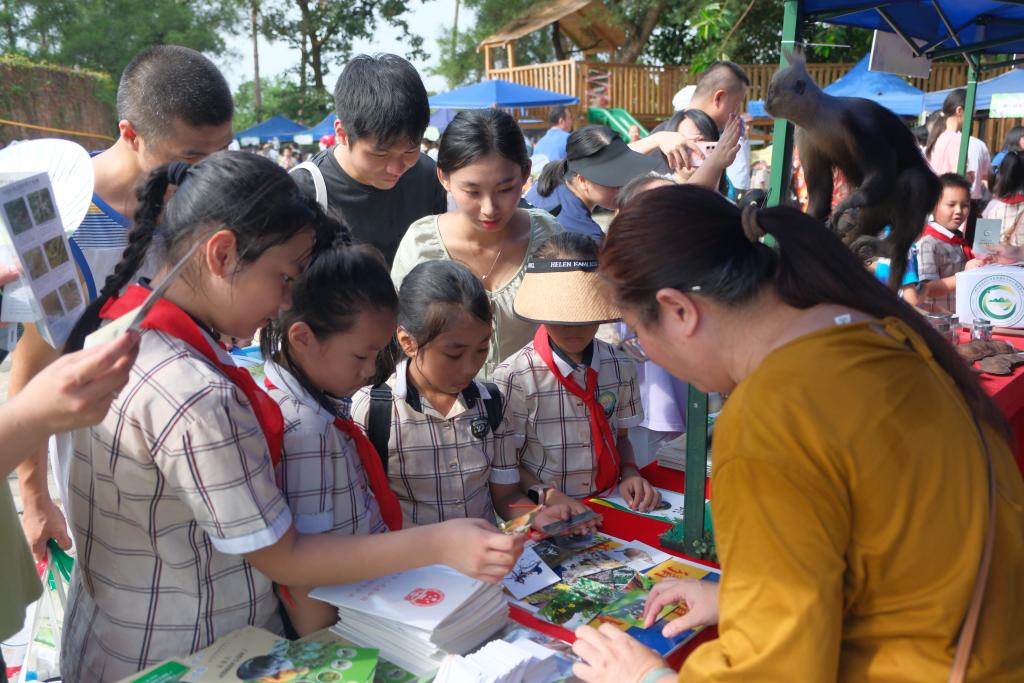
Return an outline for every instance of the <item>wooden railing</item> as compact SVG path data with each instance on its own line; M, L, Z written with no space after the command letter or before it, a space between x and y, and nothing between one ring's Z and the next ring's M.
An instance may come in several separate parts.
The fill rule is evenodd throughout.
M673 113L672 98L682 87L695 83L698 77L686 66L670 66L666 67L573 60L564 60L551 63L490 69L487 76L575 96L581 100L576 114L580 120L585 119L587 106L622 107L646 125L651 125L668 117ZM928 92L963 86L966 82L966 65L961 62L934 63L928 79L910 79L911 84ZM1020 119L992 119L981 124L975 121L974 134L984 140L994 152L999 149L1009 127L1021 124ZM768 85L778 67L774 64L742 65L751 83L748 99L764 100ZM808 64L808 72L821 87L831 84L847 73L855 64L826 63L822 64ZM524 110L519 116L525 127L545 127L548 108ZM985 72L986 79L1005 72L1008 67ZM758 138L771 137L757 134Z

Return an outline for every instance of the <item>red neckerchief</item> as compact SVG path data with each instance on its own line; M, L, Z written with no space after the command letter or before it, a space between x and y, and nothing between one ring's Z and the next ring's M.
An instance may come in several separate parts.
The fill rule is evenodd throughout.
M1006 204L1013 205L1018 204L1024 202L1024 193L1016 193L1005 197L997 197L996 199L1001 202Z
M391 489L380 456L361 428L352 420L335 417L333 422L336 428L351 439L354 443L372 492L378 504L383 520L392 532L402 529L402 513L398 497ZM269 390L277 389L266 376L263 382Z
M597 399L598 372L591 367L586 368L586 388L581 388L573 378L563 376L555 363L546 326L540 324L534 337L534 348L560 385L573 395L583 400L587 408L595 454L597 469L595 487L597 491L605 491L612 487L620 480L620 457L611 428L604 410Z
M975 258L973 251L959 231L952 231L952 237L933 227L932 223L929 223L924 227L923 236L930 236L944 243L959 245L963 250L965 257L970 260Z
M249 402L265 437L272 462L275 468L280 461L283 441L284 421L279 405L258 386L248 371L231 364L226 364L220 361L210 342L193 319L177 305L165 299L160 299L147 314L141 328L159 330L185 342L213 364L241 391ZM102 319L113 320L140 307L151 291L138 285L130 285L121 297L113 297L104 304L99 315Z

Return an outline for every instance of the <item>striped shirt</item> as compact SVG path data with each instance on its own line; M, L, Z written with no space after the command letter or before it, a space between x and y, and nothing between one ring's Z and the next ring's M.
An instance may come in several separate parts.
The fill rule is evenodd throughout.
M70 236L73 252L79 251L85 262L80 257L76 259L86 285L90 300L95 298L107 278L114 270L128 244L128 234L132 225L129 219L111 207L98 195L94 194L86 216Z
M358 454L355 444L334 425L335 415L326 410L308 393L288 370L269 360L264 364L265 376L276 387L268 392L281 407L285 422L283 454L277 473L278 483L294 516L297 531L305 535L328 532L343 535L363 535L382 532L387 530ZM343 417L347 412L348 401L338 401L336 414Z
M519 463L541 481L575 497L583 497L597 493L592 485L596 474L596 462L588 413L584 402L571 394L556 380L531 342L496 368L494 378L506 399L505 414L513 436L502 444L516 453ZM608 343L595 339L590 364L598 373L598 400L605 409L613 434L624 428L639 426L643 418L635 364ZM552 359L564 377L571 377L581 386L585 386L586 365L575 366L556 353Z
M388 458L389 481L401 504L404 526L432 523L460 517L478 517L494 522L495 514L488 484L518 484L519 474L514 451L500 447L508 432L504 421L495 433L490 429L485 402L491 396L484 385L475 381L460 395L447 415L442 415L407 380L408 360L401 362L387 383L392 393L391 423ZM365 430L370 406L370 387L365 387L353 397L352 418Z
M261 428L243 393L215 366L188 344L161 331L145 330L130 378L100 425L74 433L68 506L78 554L64 626L61 663L63 680L79 683L118 680L167 658L185 656L248 624L279 631L278 604L270 581L243 559L243 555L275 544L291 526L292 516L276 483L268 448ZM231 363L230 357L211 341L222 362Z

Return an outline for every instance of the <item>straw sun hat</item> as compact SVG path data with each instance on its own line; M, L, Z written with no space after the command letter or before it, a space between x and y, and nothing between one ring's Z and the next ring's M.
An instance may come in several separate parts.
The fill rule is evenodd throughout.
M603 296L598 280L596 260L540 260L532 259L527 264L524 277L514 299L513 310L517 317L530 322L569 325L582 325L612 322L621 318L620 311Z

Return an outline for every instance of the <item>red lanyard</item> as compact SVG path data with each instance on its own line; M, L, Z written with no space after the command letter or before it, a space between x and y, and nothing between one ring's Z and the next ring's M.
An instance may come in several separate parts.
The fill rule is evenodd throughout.
M216 366L244 395L249 402L263 432L274 467L280 462L283 440L284 423L279 405L258 386L248 371L233 364L226 364L222 362L208 340L194 320L182 309L166 299L160 299L147 314L141 328L158 330L185 342ZM112 297L101 309L100 318L113 320L140 307L151 291L137 285L130 285L121 297Z

